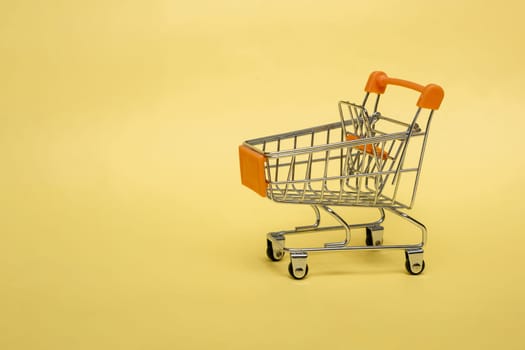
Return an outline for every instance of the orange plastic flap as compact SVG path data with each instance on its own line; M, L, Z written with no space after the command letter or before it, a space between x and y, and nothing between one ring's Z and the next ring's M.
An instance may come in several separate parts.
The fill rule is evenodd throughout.
M266 192L268 184L265 178L265 167L266 157L244 145L240 145L239 148L239 154L241 178L241 183L251 189L263 197L266 197Z
M373 144L367 144L366 147L366 152L371 155L381 156L380 157L385 161L388 157L388 152L384 151L379 147L375 146L375 155L374 153L374 149L372 145ZM356 140L361 139L359 136L352 134L348 133L346 136L346 140L348 141L352 141ZM364 151L365 147L364 145L355 146L355 148L357 148L362 151Z

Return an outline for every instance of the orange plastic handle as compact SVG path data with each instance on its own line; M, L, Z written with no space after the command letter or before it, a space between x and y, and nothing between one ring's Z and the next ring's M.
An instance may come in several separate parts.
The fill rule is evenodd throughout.
M373 71L370 75L364 90L370 93L384 94L387 85L393 85L405 87L417 91L421 93L417 104L418 107L436 110L439 108L444 96L444 90L439 85L433 84L429 84L425 86L406 80L388 77L385 72L377 71Z

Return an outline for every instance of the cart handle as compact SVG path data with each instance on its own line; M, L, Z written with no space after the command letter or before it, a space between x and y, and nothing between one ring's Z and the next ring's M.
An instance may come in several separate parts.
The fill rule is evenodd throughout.
M425 86L409 81L401 79L388 77L383 71L373 71L370 75L365 88L366 92L371 93L384 94L387 85L393 85L405 87L417 91L421 93L418 101L417 102L417 106L421 108L426 108L434 110L438 110L444 96L444 90L439 85L433 84L429 84Z

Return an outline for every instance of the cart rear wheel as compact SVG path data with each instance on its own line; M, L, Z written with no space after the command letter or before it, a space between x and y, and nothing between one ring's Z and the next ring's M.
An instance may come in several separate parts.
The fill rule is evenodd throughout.
M279 261L283 258L284 254L284 251L274 251L272 242L270 241L272 240L267 239L267 245L266 254L269 259L273 261Z
M377 226L366 227L366 238L365 242L367 246L381 246L383 243L383 232L384 230L382 226L376 225Z
M407 271L408 272L412 275L418 275L422 273L425 268L425 262L426 261L422 260L421 264L417 263L413 264L412 265L407 257L405 264L405 267Z
M298 280L302 279L306 277L308 273L308 264L305 265L305 269L303 270L302 268L298 268L294 270L292 263L290 262L288 266L288 270L290 274L293 278Z

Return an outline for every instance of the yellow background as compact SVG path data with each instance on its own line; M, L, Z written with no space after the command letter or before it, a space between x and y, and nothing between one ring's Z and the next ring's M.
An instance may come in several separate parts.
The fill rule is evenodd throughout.
M524 105L524 7L520 1L181 1L29 1L4 1L0 6L0 339L0 349L266 349L270 348L339 349L447 349L523 349L525 318L523 255ZM236 146L245 139L337 121L337 100L361 101L368 73L380 69L392 76L444 86L446 97L434 119L420 189L412 214L429 227L425 274L415 278L405 273L403 252L310 254L310 274L304 281L294 281L287 274L288 258L273 264L265 258L265 233L311 222L310 209L263 200L240 184ZM393 242L407 227L394 221L385 230L385 242ZM363 233L355 232L357 243L363 242Z

